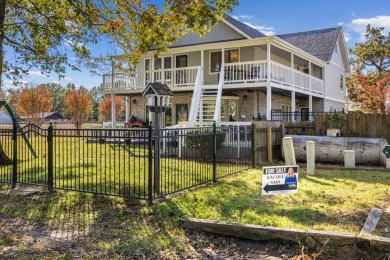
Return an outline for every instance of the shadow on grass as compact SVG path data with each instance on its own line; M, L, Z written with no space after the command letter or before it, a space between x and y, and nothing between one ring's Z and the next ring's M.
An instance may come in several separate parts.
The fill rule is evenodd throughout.
M57 257L73 254L77 247L77 257L89 257L89 252L93 252L93 257L106 259L115 258L158 258L159 251L169 248L181 248L185 247L184 241L177 237L177 223L180 217L184 215L176 205L169 200L152 207L145 207L145 202L133 199L127 199L116 197L80 193L56 191L54 192L42 191L35 195L27 197L12 195L0 194L0 239L7 238L10 242L11 249L0 257L11 258ZM40 249L36 249L38 244Z

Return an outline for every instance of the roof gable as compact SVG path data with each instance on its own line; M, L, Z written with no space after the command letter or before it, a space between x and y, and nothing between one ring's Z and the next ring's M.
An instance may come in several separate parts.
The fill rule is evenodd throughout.
M241 22L228 15L224 18L220 18L220 21L217 25L213 26L209 32L206 32L205 36L202 39L196 32L191 32L185 35L168 47L179 47L200 44L238 40L252 38L267 37L264 34L248 25Z
M144 96L149 95L160 95L173 96L173 93L167 85L159 82L155 82L153 83L149 83L145 89L142 95Z
M228 24L235 29L245 34L251 38L254 38L265 37L267 36L256 29L246 24L239 21L228 15L227 15L225 19L227 23Z
M331 60L334 48L338 39L341 29L341 27L327 29L294 33L280 35L276 36L291 44L318 58L327 62Z

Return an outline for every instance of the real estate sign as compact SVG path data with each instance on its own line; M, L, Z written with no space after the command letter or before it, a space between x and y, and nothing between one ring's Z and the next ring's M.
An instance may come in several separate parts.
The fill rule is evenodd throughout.
M267 167L263 167L262 172L262 195L285 194L297 193L298 189L298 165L292 166L283 166Z

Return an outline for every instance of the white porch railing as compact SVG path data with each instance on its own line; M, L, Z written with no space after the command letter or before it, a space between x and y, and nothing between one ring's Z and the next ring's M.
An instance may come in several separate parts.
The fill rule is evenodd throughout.
M127 90L139 88L144 88L148 83L153 82L161 82L171 86L179 86L194 85L195 83L198 67L194 67L174 68L168 69L154 70L142 71L123 73L114 73L114 79L112 78L112 74L103 74L103 80L104 90L108 91L113 90ZM114 80L114 84L112 84L112 80Z
M289 67L278 63L273 61L271 61L271 80L285 84L292 85L294 84L293 79L293 75L294 71Z
M250 61L248 62L244 62L228 63L224 64L224 84L241 83L251 83L261 81L265 81L267 77L267 61Z
M294 71L294 83L295 87L309 91L310 91L310 77L309 75L299 71Z
M141 71L126 73L115 73L113 79L111 74L103 74L103 81L105 91L118 90L128 90L140 88L143 89L148 83L158 81L166 84L171 87L191 86L195 85L199 65L193 67L177 68L145 71ZM272 61L271 62L271 68L270 77L271 81L295 88L297 91L302 90L319 94L324 94L324 81L317 78L296 70L288 66ZM242 84L243 88L247 84L267 81L268 76L267 69L267 61L263 60L254 61L231 63L224 64L223 77L222 77L224 84Z
M323 94L324 88L324 81L315 77L312 77L311 80L312 80L311 84L312 88L311 91L319 94Z

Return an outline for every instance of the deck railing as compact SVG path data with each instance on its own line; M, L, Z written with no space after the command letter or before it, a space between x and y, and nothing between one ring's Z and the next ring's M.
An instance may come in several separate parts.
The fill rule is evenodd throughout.
M151 82L161 82L166 84L171 87L191 86L195 85L196 78L199 67L195 67L176 68L142 71L123 73L115 73L113 78L111 74L103 74L103 81L105 91L118 90L144 89L147 84ZM270 81L287 86L292 87L298 91L301 90L318 94L324 94L324 80L315 77L274 61L271 61ZM224 84L247 84L260 82L264 82L268 79L267 64L267 60L252 61L231 63L224 64Z
M140 88L144 88L148 83L153 82L161 82L170 86L181 86L194 85L195 83L198 67L194 66L195 67L176 68L142 71L122 73L115 73L113 78L111 74L103 74L103 84L105 90L128 90Z

